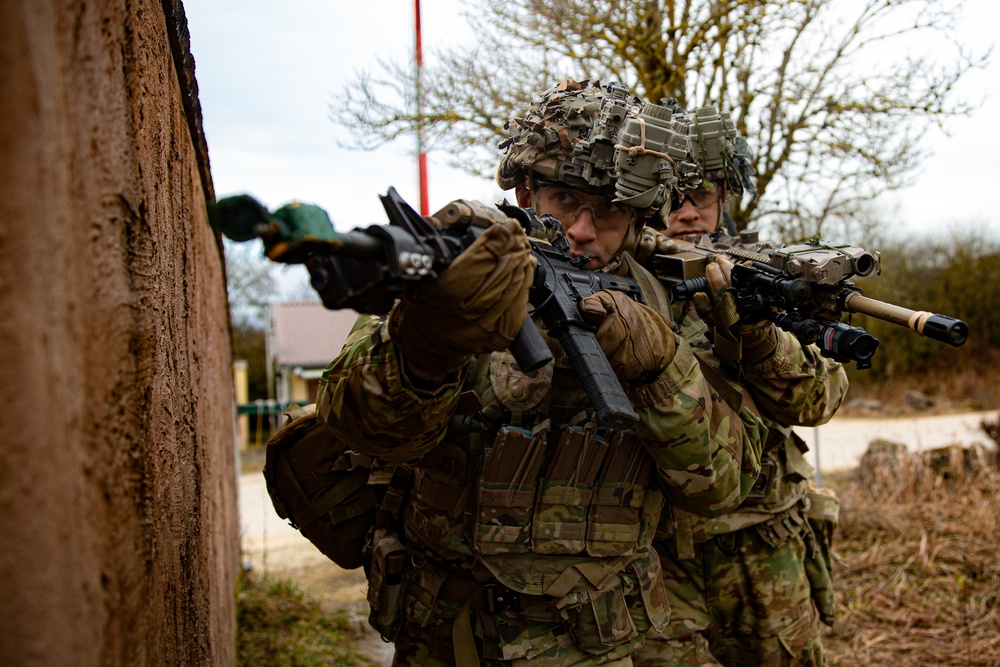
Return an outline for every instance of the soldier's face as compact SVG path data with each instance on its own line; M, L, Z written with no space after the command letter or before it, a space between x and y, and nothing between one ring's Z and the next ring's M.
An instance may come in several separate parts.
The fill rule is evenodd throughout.
M586 253L591 259L584 268L595 270L605 266L621 247L635 215L633 208L613 202L611 197L586 193L566 186L554 184L538 185L535 190L534 205L537 213L551 215L562 223L572 253L575 258ZM521 185L516 191L519 206L532 207L531 192Z
M692 191L686 192L681 206L669 214L669 224L664 234L672 238L693 234L713 233L720 228L721 214L726 210L725 187L719 184L715 184L710 188L700 187Z

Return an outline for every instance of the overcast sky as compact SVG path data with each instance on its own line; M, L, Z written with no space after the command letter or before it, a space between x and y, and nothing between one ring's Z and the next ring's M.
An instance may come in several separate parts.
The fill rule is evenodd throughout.
M403 63L413 52L413 0L284 0L184 0L216 195L251 193L271 209L296 199L325 207L340 231L386 221L377 196L392 186L417 209L419 196L411 139L403 139L371 153L338 148L345 131L328 120L328 106L359 68L377 70L378 57ZM1000 59L996 54L988 70L967 74L959 92L968 99L987 100L970 118L950 119L946 127L951 137L934 128L924 136L924 146L935 154L924 163L916 185L886 196L886 206L899 206L901 228L923 233L958 223L995 223L996 192L1000 182ZM502 195L494 183L446 167L441 156L429 155L430 211L459 197L494 202ZM424 52L468 39L460 13L461 0L423 0L422 13ZM958 37L980 52L994 42L991 33L1000 22L1000 4L990 0L967 0Z

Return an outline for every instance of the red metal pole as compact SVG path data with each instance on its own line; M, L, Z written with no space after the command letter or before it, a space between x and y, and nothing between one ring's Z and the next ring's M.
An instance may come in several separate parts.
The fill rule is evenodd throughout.
M423 150L423 130L421 77L422 73L422 42L421 23L420 0L415 0L415 40L416 84L417 136L417 155L420 196L420 213L425 216L429 215L429 202L426 155Z

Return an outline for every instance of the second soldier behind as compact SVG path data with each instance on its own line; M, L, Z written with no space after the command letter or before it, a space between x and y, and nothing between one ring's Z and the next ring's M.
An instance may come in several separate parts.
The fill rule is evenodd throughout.
M813 467L805 460L806 446L790 426L825 424L843 400L848 384L843 366L821 356L814 345L802 346L794 337L768 323L744 327L738 347L728 340L713 316L714 292L728 285L724 263L709 265L710 299L701 298L700 309L691 301L675 301L673 313L684 337L707 363L720 364L729 377L738 377L768 421L769 433L763 452L761 476L739 509L714 519L676 508L665 510L656 543L673 614L663 633L650 633L635 662L644 667L699 667L707 665L770 667L790 665L814 666L825 664L820 636L821 622L832 625L834 614L829 554L839 506L835 495L812 485ZM697 241L701 234L736 232L727 210L730 196L742 196L753 184L748 143L736 135L729 117L708 106L690 115L675 107L674 120L690 126L692 158L699 170L667 215L664 236L646 228L639 256L654 252L669 253L676 250L670 239Z

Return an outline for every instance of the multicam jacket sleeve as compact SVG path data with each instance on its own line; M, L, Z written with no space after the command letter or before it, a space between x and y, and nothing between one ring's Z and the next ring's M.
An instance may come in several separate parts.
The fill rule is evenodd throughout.
M673 505L708 516L716 516L736 508L751 490L760 470L760 457L767 430L750 400L734 382L724 389L715 385L723 380L719 375L713 383L708 380L687 341L680 337L674 359L653 386L628 391L641 418L636 429L656 462L661 475L668 484L667 493Z
M777 329L777 349L772 356L758 363L743 368L746 385L764 415L778 423L788 426L815 426L823 424L830 420L845 398L849 384L845 370L841 364L822 356L817 345L802 345L793 334Z
M432 390L418 388L405 377L397 351L388 334L389 328L380 317L361 315L340 354L327 368L320 381L320 391L317 401L317 412L326 423L355 450L390 463L413 462L429 452L441 442L457 406L466 369L450 381Z
M642 421L635 429L666 483L671 502L705 515L716 515L737 507L752 487L759 470L761 449L768 431L748 400L738 405L723 399L706 380L690 347L680 339L676 357L654 385L628 390ZM491 364L472 364L450 382L432 390L416 388L402 371L399 356L381 319L363 316L340 354L324 372L317 411L327 424L355 450L391 462L415 461L442 443L463 389L489 386L476 376Z
M790 426L818 426L830 420L845 398L849 384L845 370L841 364L824 357L815 345L802 345L793 334L777 329L777 347L773 355L756 364L742 366L740 379L751 395L763 416L779 424ZM711 346L706 336L707 326L689 303L676 314L680 323L682 335L696 347L711 351Z

